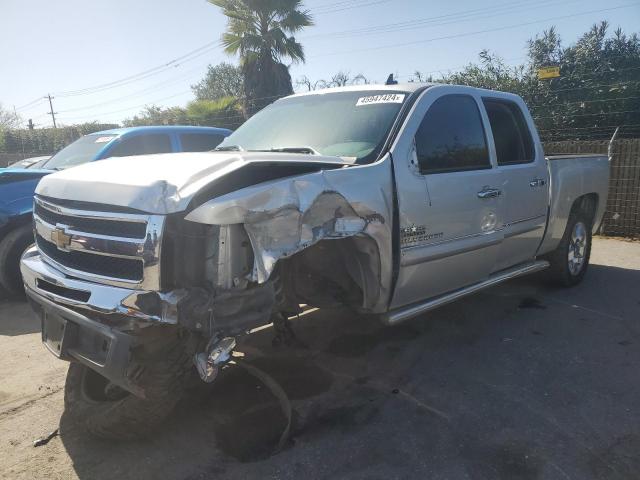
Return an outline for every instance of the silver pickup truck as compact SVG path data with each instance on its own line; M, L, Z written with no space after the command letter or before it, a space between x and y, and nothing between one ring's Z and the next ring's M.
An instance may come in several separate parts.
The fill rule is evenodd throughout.
M393 325L468 294L512 278L548 268L549 278L565 287L575 285L585 277L592 238L604 215L609 176L609 158L595 155L545 157L534 123L522 99L515 95L460 86L409 84L331 89L285 97L256 114L212 152L154 155L129 163L126 158L89 164L45 177L37 188L34 212L36 246L25 253L21 265L26 292L42 323L42 341L53 354L71 362L65 389L66 409L93 433L107 438L145 435L173 409L194 366L204 381L211 382L231 356L238 340L252 329L272 322L280 340L292 333L287 319L299 312L301 303L321 308L347 306Z

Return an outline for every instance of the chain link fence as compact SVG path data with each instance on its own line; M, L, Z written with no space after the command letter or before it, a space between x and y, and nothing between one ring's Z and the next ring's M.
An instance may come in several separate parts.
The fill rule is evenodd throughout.
M607 200L607 206L601 230L604 235L631 237L640 237L640 139L623 139L614 141L611 169L609 196ZM556 154L589 153L607 154L609 141L605 140L583 141L572 141L544 142L545 152L549 155ZM0 168L10 163L35 154L0 154Z
M614 236L635 237L640 237L640 139L621 139L615 141L613 145L609 194L607 201L607 206L601 230L602 234ZM544 142L546 155L578 153L592 153L607 154L609 142L605 140L587 141L573 141Z

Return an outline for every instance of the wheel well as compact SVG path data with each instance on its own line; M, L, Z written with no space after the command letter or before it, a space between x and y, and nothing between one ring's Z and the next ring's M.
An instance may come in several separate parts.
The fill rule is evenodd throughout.
M598 206L599 198L597 193L590 193L579 197L575 200L572 206L571 213L580 213L584 215L589 221L593 222Z
M371 308L379 296L380 290L380 261L378 249L374 241L370 237L356 236L342 239L323 240L285 260L281 260L279 267L287 300L296 304L303 303L319 307L348 306L365 309Z

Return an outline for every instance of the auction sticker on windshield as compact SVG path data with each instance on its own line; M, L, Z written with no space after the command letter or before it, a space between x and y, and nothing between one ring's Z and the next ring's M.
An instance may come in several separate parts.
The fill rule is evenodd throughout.
M373 104L394 103L403 103L406 94L380 94L376 95L361 97L357 100L356 106L360 106Z
M110 141L116 137L114 136L100 136L102 137L98 137L95 141L95 143L105 143Z

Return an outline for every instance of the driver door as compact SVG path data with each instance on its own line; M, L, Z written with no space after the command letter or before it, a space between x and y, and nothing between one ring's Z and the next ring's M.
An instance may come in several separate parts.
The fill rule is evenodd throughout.
M400 264L398 278L391 307L395 308L428 299L486 279L494 268L503 238L502 230L504 211L501 173L496 167L493 147L488 140L486 115L475 92L457 87L432 87L423 94L398 144L407 145L406 152L399 147L394 159L400 215Z

